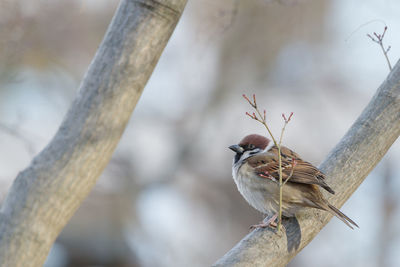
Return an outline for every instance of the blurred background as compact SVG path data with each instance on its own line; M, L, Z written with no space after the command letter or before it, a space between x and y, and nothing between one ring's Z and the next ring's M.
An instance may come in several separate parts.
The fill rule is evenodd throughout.
M46 267L92 266L209 266L232 248L248 231L248 227L262 220L263 216L248 205L239 194L231 177L232 152L226 148L250 133L265 134L265 129L244 115L250 108L241 95L257 93L259 105L265 107L273 132L278 133L282 125L281 113L295 113L286 131L283 143L317 166L344 134L368 102L389 71L379 46L366 37L366 33L380 33L389 26L383 44L392 46L389 55L393 66L400 55L400 2L396 0L342 0L330 1L308 0L251 0L190 1L143 94L112 160L91 193L58 238L46 263ZM4 198L14 178L49 141L55 133L104 34L118 3L114 0L33 0L0 0L0 200ZM397 140L381 162L344 206L342 210L361 226L353 232L335 217L306 248L291 262L290 266L400 266L399 194L395 190L400 187L400 172L394 168L400 160L400 145Z

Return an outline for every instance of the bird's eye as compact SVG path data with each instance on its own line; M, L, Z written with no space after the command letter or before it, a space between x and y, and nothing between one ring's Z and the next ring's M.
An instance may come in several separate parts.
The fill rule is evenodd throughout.
M248 147L249 150L251 150L255 148L255 145L253 144L249 144Z

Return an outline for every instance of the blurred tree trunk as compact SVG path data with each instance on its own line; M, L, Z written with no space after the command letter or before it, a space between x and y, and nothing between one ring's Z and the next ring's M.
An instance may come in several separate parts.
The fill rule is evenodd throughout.
M398 62L387 78L380 87L370 102L339 143L331 152L320 167L327 175L328 184L337 192L335 194L327 199L336 207L341 207L344 203L358 187L364 179L382 158L400 134L400 62ZM298 224L292 221L286 224L286 234L276 234L272 229L259 229L252 232L243 239L231 250L216 262L214 266L286 266L293 257L315 237L333 216L325 212L316 210L308 210L297 216ZM293 234L293 229L298 232Z
M186 4L186 0L123 0L115 14L104 39L81 84L78 94L54 138L40 154L36 156L28 167L17 176L2 206L0 216L0 266L39 266L43 264L55 239L92 188L108 162L129 120L131 114L159 58L175 27Z

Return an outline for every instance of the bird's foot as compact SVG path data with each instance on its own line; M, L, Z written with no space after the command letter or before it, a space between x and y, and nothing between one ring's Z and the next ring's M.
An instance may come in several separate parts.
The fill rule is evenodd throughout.
M259 224L251 225L249 229L252 231L253 230L260 228L266 228L272 226L272 224L269 224L262 222ZM275 226L277 225L273 226L273 227L277 227Z
M277 228L277 223L275 221L278 215L279 214L275 214L265 222L264 221L259 224L254 225L250 226L250 230L254 230L260 228L264 228L271 227L275 229Z

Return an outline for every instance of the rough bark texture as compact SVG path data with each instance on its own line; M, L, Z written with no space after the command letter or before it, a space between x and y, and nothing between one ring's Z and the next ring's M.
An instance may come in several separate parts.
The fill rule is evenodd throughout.
M78 94L54 138L40 154L34 158L30 165L17 176L2 206L0 216L0 266L42 266L54 240L90 191L109 160L124 130L137 101L178 21L187 0L123 0L120 5L80 87Z
M400 134L400 63L398 62L393 70L378 90L370 102L356 121L338 144L319 167L329 176L327 182L335 190L336 194L329 197L329 201L337 207L341 207L381 159ZM304 247L311 241L328 222L333 217L326 212L311 209L297 216L298 220L287 222L288 236L284 234L278 235L268 229L259 229L249 234L243 239L231 250L214 264L214 266L284 266ZM301 228L301 240L299 234L294 234L292 230ZM358 222L361 227L363 222Z

